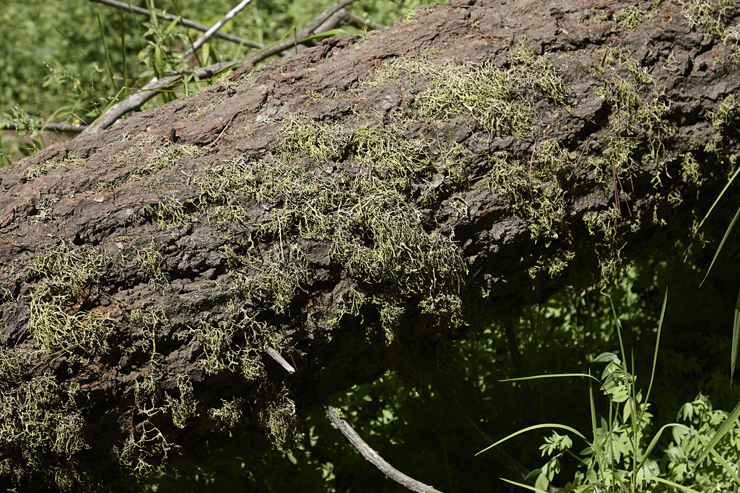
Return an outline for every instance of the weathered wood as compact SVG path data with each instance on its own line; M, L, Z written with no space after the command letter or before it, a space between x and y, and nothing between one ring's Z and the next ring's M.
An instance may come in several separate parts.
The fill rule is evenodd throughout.
M712 3L704 14L678 2L556 1L482 1L424 7L415 17L367 38L342 36L251 73L238 73L199 94L136 115L105 131L51 147L0 172L0 289L4 340L1 360L0 473L23 492L51 484L63 490L125 489L130 481L169 461L205 457L212 448L236 444L245 456L290 443L296 413L325 396L393 368L409 379L427 382L448 342L491 317L504 315L570 284L585 285L612 275L620 263L687 238L726 181L737 154L737 9ZM292 375L264 353L268 346L296 370Z

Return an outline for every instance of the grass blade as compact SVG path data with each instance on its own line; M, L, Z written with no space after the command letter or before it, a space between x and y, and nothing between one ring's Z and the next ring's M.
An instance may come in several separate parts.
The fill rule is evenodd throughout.
M549 423L544 424L540 424L531 426L520 430L507 436L475 454L476 456L514 437L532 430L541 429L552 428L563 429L571 432L575 434L581 438L588 443L588 441L585 436L573 428L566 425L557 424Z
M667 303L668 288L666 288L660 319L657 333L657 337L655 346L653 363L652 367L651 378L649 384L647 393L645 399L645 403L649 402L649 398L654 381L655 371L657 363L658 354L660 341L662 330L662 326L664 321ZM643 419L641 415L640 420Z
M736 367L737 355L740 344L740 293L739 293L735 308L733 326L733 333L731 347L731 372L730 379L731 385L734 378L734 372Z
M121 55L123 63L123 90L122 99L127 99L128 95L127 86L128 76L128 72L126 52L125 33L124 29L124 25L123 12L119 11L120 16L121 38Z
M730 465L713 449L711 452L713 456L723 467L730 475L734 480L739 487L740 485L740 478Z
M539 493L548 493L547 491L536 488L532 486L512 481L504 478L500 478L500 480L501 480L515 486L517 486Z
M740 208L739 208L732 220L723 237L711 263L704 278L700 284L700 288L706 280L726 241L735 224L740 216Z
M716 205L720 200L726 191L737 176L740 171L740 167L732 176L712 205L707 213L699 225L700 229L704 223L711 213Z
M607 296L610 302L612 313L614 317L620 346L621 355L624 360L625 371L628 371L626 359L626 355L623 342L621 331L621 322L616 312L616 309L613 302L611 296Z
M545 374L533 376L515 378L505 379L499 380L499 382L507 382L522 381L540 379L550 378L571 377L583 377L590 378L598 382L600 382L598 379L589 374L579 373L566 373L564 374Z
M700 493L695 490L671 481L658 477L645 477L644 480L647 481L654 481L668 485L682 490L691 493Z
M716 433L710 442L705 447L697 462L700 463L714 448L717 444L729 431L737 423L735 423L740 415L740 401L727 419Z
M102 43L106 59L106 65L109 76L111 83L113 92L116 92L116 85L114 79L112 64L110 60L109 52L107 46L105 38L105 34L102 23L98 13L96 11L96 16L99 28Z
M636 469L638 471L642 468L645 462L648 458L653 449L657 444L661 436L663 431L668 428L673 427L682 428L690 432L692 432L691 428L690 428L685 425L677 423L670 423L661 427L656 434L645 451L643 457L641 461Z
M589 388L590 408L592 429L593 439L593 444L592 446L596 462L601 462L602 456L600 444L598 440L598 436L597 429L598 429L593 388L593 385L591 381L589 381Z

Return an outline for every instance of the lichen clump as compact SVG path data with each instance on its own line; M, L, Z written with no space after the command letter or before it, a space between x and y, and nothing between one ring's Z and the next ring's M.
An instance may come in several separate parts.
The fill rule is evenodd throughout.
M38 253L29 269L31 279L37 279L38 283L31 293L29 323L29 329L31 334L45 351L52 353L58 350L70 351L81 350L82 354L88 356L107 349L107 337L113 327L114 321L104 311L82 309L88 299L99 291L99 282L106 273L112 262L110 258L89 246L76 247L63 242L57 246L50 247Z
M89 447L84 438L85 421L74 403L75 390L64 390L51 375L39 375L22 382L21 374L28 355L12 349L1 349L0 354L0 408L0 449L4 458L0 461L0 474L11 478L15 484L21 484L31 478L54 484L62 491L72 491L86 481L84 475L78 468L76 455Z

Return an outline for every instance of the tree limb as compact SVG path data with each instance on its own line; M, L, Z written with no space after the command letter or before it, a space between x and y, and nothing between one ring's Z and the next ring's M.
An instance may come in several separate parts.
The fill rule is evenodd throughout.
M94 122L83 131L82 135L98 133L111 125L119 118L131 111L139 109L144 103L158 94L160 90L178 82L182 78L182 74L178 74L158 79L154 79L140 90L121 102L115 104L109 108ZM209 66L195 69L192 73L200 78L207 77L211 77L219 71L229 66L230 62L220 62Z
M80 133L85 131L88 127L87 125L74 125L62 123L46 123L41 126L40 130L45 131L50 131L72 133ZM0 127L9 130L16 130L24 126L23 124L16 122L6 122L0 124Z
M253 0L243 0L240 4L230 11L219 21L213 26L200 38L193 44L193 46L183 53L180 57L182 59L190 55L196 51L205 43L218 32L221 27L227 22L233 18Z
M328 8L318 16L305 28L298 32L296 36L299 42L308 37L313 33L336 12L354 2L356 0L341 0ZM286 39L260 52L258 57L249 57L248 60L253 63L273 55L291 47L296 42L292 39Z
M431 486L422 483L406 475L394 468L366 443L346 421L340 417L340 411L330 405L324 405L324 412L330 420L342 433L355 448L360 452L363 457L374 465L389 478L400 484L410 490L419 493L441 493Z
M99 3L135 13L141 15L150 16L149 10L144 8L138 7L125 3L112 0L89 0L94 3ZM213 36L232 42L257 49L263 49L264 45L229 34L217 30ZM180 17L178 23L183 26L203 32L207 32L209 29L208 27L190 20ZM166 13L161 14L156 14L158 18L171 21L178 19L178 16Z

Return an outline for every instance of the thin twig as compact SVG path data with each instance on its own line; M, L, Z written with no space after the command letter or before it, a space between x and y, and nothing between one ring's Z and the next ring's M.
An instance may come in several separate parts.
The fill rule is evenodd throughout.
M331 17L334 13L350 4L356 0L341 0L328 8L318 16L306 27L296 34L299 44L301 40L307 38L320 26ZM274 54L281 52L295 44L294 39L288 38L256 54L252 57L248 57L247 60L254 64Z
M330 420L342 433L355 448L360 452L363 457L374 465L389 478L400 484L410 490L419 493L441 493L433 487L422 483L406 475L394 468L386 461L360 437L354 429L343 419L339 417L340 411L330 405L323 406L325 413Z
M178 74L158 79L154 79L141 90L128 98L112 106L101 115L82 135L97 133L108 127L128 112L139 109L144 103L158 94L157 90L175 84L183 75ZM192 72L200 78L209 77L221 70L228 67L235 67L244 63L255 64L275 54L283 51L293 45L295 41L291 39L286 39L237 62L223 62L196 69ZM337 11L350 4L356 0L342 0L327 9L318 16L305 28L298 32L297 37L299 42L307 37ZM114 0L90 0L107 3Z
M383 29L387 27L381 24L366 21L360 16L353 14L342 8L337 11L327 20L313 32L316 34L322 33L332 29L343 23L351 25L360 28L367 26L377 30Z
M85 125L74 125L62 123L44 123L39 129L43 131L65 132L70 133L80 133L86 130L89 126ZM26 127L28 125L17 122L5 122L0 124L0 129L11 130L17 130L17 129Z
M229 12L219 21L213 26L205 32L205 34L194 43L192 47L185 51L180 57L182 59L190 55L196 51L213 36L215 35L224 24L233 18L253 0L243 0L242 2Z
M89 1L99 3L149 17L150 13L149 10L113 0L91 0ZM258 49L264 48L264 45L219 31L217 31L214 36L231 42ZM203 32L207 32L209 29L208 27L187 19L180 17L178 23L189 28ZM167 13L157 14L158 18L171 21L178 19L178 17Z
M295 373L295 368L288 363L276 350L271 347L266 345L265 348L265 352L274 360L284 368L287 372L291 374Z

